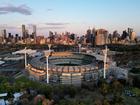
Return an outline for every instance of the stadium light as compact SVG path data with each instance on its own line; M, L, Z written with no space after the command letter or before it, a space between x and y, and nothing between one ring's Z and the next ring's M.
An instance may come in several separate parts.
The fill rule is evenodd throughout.
M107 56L107 45L105 46L104 57L104 72L103 70L104 74L103 75L104 79L106 79L106 68Z
M25 70L27 66L27 53L26 49L28 48L25 47L24 51L24 55L25 59L24 57L25 63Z
M81 51L81 44L79 43L78 45L79 49L79 54Z
M44 54L45 52L46 62L46 72L47 80L47 84L49 84L49 79L48 66L48 60L50 53L50 51L45 51Z

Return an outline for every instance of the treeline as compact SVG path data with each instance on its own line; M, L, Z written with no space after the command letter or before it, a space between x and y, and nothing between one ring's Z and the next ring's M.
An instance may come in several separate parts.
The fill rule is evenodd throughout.
M112 44L108 45L108 48L113 51L126 52L131 52L140 51L140 45L127 45L115 44Z
M20 50L25 48L26 47L29 49L46 50L49 49L47 44L41 45L34 45L36 44L31 45L27 45L23 44L25 45L17 44L13 44L11 45L0 45L0 51L4 52L4 53L8 52L6 53L10 52ZM62 45L58 44L60 45L52 45L51 48L52 50L57 51L63 51L74 50L75 48L75 46L67 45Z
M28 99L31 100L33 100L35 96L39 94L44 94L47 99L54 100L54 105L114 105L118 104L119 105L123 105L123 98L122 96L123 86L120 82L115 80L110 84L103 80L100 81L98 86L96 89L93 85L91 88L95 88L96 90L85 88L87 87L83 87L81 88L70 85L49 85L35 81L29 80L29 79L25 77L21 77L17 79L15 79L7 77L0 77L0 93L4 93L6 92L12 94L15 92L21 92L25 91L34 90L36 93L37 94ZM108 98L108 94L112 96L112 99ZM29 91L29 95L31 95L30 93ZM29 102L31 101L27 101Z

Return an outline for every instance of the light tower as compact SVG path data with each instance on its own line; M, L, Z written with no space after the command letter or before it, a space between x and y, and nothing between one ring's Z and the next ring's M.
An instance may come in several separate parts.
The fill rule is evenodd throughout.
M81 51L81 46L83 46L79 43L78 45L79 49L79 54Z
M51 50L50 51L51 45L52 44L48 44L49 50L44 52L46 59L46 72L47 80L47 84L49 84L49 77L48 66L48 62Z
M107 45L105 45L104 58L104 69L103 74L103 78L106 79L106 69L107 57Z
M28 48L25 47L24 51L25 63L25 70L27 66L27 53L26 49Z
M50 51L45 51L46 61L46 72L47 80L47 84L49 84L49 78L48 65L48 60L50 53Z
M49 50L50 52L51 48L51 44L48 44Z

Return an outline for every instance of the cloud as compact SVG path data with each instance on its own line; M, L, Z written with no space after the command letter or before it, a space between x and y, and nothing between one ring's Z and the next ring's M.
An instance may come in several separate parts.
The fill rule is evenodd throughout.
M6 5L4 6L0 6L0 15L4 14L15 13L19 13L25 15L31 15L32 14L31 10L28 6L24 5L16 6L10 5Z
M65 29L65 27L63 26L58 26L60 27L56 26L45 26L47 27L43 26L38 26L37 29L40 30L44 30L49 29L49 30L53 29L51 30L55 29L59 30L60 29ZM13 30L18 29L22 29L21 25L19 26L12 26L5 24L1 24L0 26L0 30L2 29L6 29L10 30L8 29ZM30 24L26 25L27 27L25 28L29 29L32 29L32 26L35 24Z
M64 29L66 27L39 27L38 29L42 30L49 29Z
M1 11L0 10L0 14L7 14L7 12Z
M46 25L53 26L57 26L68 25L70 23L63 23L59 22L61 23L46 23Z
M53 9L47 9L47 12L53 11Z
M15 26L17 25L14 26L6 24L0 24L0 29L11 29L9 30L14 29L21 29L21 26Z

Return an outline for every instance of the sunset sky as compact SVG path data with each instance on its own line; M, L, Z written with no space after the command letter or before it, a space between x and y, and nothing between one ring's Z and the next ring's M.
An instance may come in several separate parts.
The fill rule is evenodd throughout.
M24 24L28 27L27 28L31 29L32 24L33 24L37 25L38 29L37 28L38 35L47 35L48 31L52 31L63 32L67 31L75 33L79 35L85 34L86 30L90 27L101 28L107 29L110 32L117 30L121 33L121 32L129 27L133 28L139 36L140 34L140 0L0 0L0 30L6 28L8 32L17 33L21 33L21 25Z

